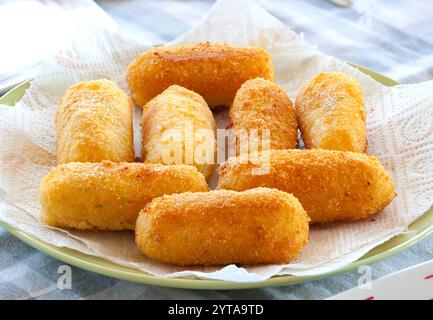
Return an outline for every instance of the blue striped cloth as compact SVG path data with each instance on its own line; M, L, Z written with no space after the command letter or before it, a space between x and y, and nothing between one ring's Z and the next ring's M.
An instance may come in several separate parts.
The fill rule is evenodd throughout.
M295 0L289 1L278 0L274 1L258 1L260 5L297 32L303 34L309 43L317 45L323 52L373 69L404 83L410 83L433 79L433 29L430 24L433 19L433 7L430 1L416 0L385 0L379 1L353 0L350 8L338 7L325 0ZM72 288L60 289L58 283L64 263L38 252L0 228L0 299L322 299L356 286L360 276L356 270L322 280L285 287L231 291L200 291L154 287L117 280L72 267ZM145 1L127 0L119 1L96 1L120 25L120 30L134 38L153 44L163 43L172 40L198 22L212 5L213 1ZM374 279L433 258L433 235L403 252L371 266Z

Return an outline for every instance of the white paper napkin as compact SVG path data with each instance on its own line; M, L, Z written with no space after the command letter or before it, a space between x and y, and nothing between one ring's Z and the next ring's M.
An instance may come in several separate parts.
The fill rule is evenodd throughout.
M410 85L403 85L390 88L383 86L342 61L322 54L270 15L249 1L220 0L198 26L175 40L174 44L200 41L225 42L239 46L258 46L270 51L276 70L276 81L285 88L292 100L302 84L320 71L343 71L351 74L362 84L366 102L369 149L368 153L377 156L388 171L396 185L397 198L378 216L364 221L349 223L336 223L312 228L309 243L290 265L271 265L241 268L236 266L197 268L188 269L156 263L140 255L134 244L132 232L90 232L57 230L45 227L39 221L38 187L40 180L55 164L55 139L54 116L57 102L67 88L75 82L105 77L118 83L123 89L128 90L124 80L126 65L147 47L127 39L113 32L91 24L83 25L72 34L62 50L56 53L33 82L23 98L15 107L0 106L0 220L39 239L57 246L70 248L159 276L180 277L194 277L238 281L259 281L278 274L315 275L335 270L356 260L372 248L407 229L408 225L431 207L433 199L433 81ZM135 127L135 136L140 136L139 127Z

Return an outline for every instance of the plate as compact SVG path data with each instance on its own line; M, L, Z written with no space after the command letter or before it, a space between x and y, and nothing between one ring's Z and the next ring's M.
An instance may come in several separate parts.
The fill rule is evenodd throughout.
M177 288L200 289L215 289L219 290L230 289L240 289L285 286L308 281L318 280L356 268L362 265L370 264L386 258L414 244L433 233L433 207L409 226L410 232L396 236L371 250L358 260L344 267L334 271L314 276L305 276L301 277L291 276L276 276L261 282L235 282L216 280L184 279L176 278L158 277L136 270L118 265L98 257L90 256L68 248L60 248L43 242L20 231L2 222L0 224L13 235L41 252L74 266L111 277L144 284ZM14 88L0 99L0 103L12 106L22 97L30 82L26 82ZM351 64L361 71L386 86L395 86L397 82L380 74L366 68Z

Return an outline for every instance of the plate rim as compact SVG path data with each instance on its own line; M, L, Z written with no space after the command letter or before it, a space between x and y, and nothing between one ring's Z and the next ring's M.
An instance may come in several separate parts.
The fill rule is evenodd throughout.
M14 236L37 250L54 258L79 268L118 279L150 285L175 288L210 290L226 290L284 286L322 279L354 269L362 265L367 265L387 258L415 244L433 233L433 206L409 226L409 230L416 227L417 221L426 218L431 220L416 230L411 230L417 234L400 234L375 247L357 260L339 269L313 276L295 276L291 275L277 276L259 282L238 282L218 280L159 277L137 270L116 264L102 258L85 254L75 250L64 247L58 247L44 242L10 226L1 220L0 225ZM19 84L0 98L0 104L14 105L16 101L20 100L25 91L29 86L30 80ZM347 63L363 72L377 81L387 86L393 86L400 83L379 73L369 69L352 63ZM392 242L398 242L394 246ZM390 249L385 247L391 245Z

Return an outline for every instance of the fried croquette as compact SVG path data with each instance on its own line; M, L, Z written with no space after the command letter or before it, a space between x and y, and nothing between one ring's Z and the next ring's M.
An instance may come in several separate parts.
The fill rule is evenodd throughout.
M156 198L140 212L135 231L135 241L140 251L148 257L161 262L179 265L221 265L233 263L248 264L287 263L295 256L308 241L309 225L309 219L298 200L292 195L275 189L263 188L258 188L241 192L222 190L203 192L176 194Z
M261 78L256 78L245 82L237 92L229 113L228 128L234 130L237 141L238 156L245 145L250 147L249 152L254 151L259 151L263 149L287 149L296 148L297 144L297 132L298 128L294 108L284 89L272 82ZM247 139L254 138L253 133L256 134L257 146L251 147L251 139L247 145L242 142L242 134L247 134ZM265 134L264 130L268 130L269 136L269 145L263 147L261 142L265 140Z
M168 166L157 164L131 163L115 163L107 161L100 163L87 163L73 162L54 167L41 182L40 193L40 200L42 207L42 220L47 224L54 227L64 227L84 230L88 229L101 230L121 230L128 229L133 230L140 210L154 198L167 194L191 191L207 191L208 187L204 177L195 167L186 165L176 165Z
M215 135L216 125L212 113L204 100L199 94L177 85L173 85L147 103L143 111L142 122L143 143L142 152L142 156L144 160L154 163L173 164L190 164L196 166L208 179L212 175L215 162L215 153L216 143Z
M298 95L296 101L296 110L297 118L305 145L308 149L318 148L345 151L366 152L367 147L366 116L363 95L361 86L354 78L347 74L341 73L321 73L313 78L301 91Z
M335 221L351 221L366 218L379 212L391 202L395 196L393 183L385 170L376 157L370 156L360 153L325 150L321 149L314 149L310 150L271 150L269 169L267 173L255 176L252 170L259 165L240 157L229 158L219 169L218 189L230 189L240 191L258 187L265 187L274 188L291 193L299 200L313 222L325 223Z
M61 99L57 109L56 120L57 142L57 160L58 164L70 162L98 162L105 160L119 162L123 161L128 162L134 161L133 129L132 122L132 101L115 83L102 79L78 83L69 88Z
M129 65L127 73L127 80L133 99L137 105L143 106L154 97L170 86L176 84L198 93L203 97L211 108L222 105L230 105L239 87L247 80L258 77L273 80L274 76L273 65L269 54L261 48L243 48L235 47L225 44L194 43L185 45L152 48L142 54Z

